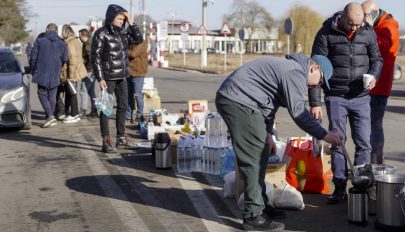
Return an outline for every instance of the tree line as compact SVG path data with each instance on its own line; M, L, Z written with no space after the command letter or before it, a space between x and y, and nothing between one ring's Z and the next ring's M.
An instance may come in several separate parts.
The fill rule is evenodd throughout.
M25 28L27 21L24 16L24 11L23 7L24 7L25 0L0 0L0 44L3 43L7 46L14 43L21 41L28 37L29 33L27 32Z

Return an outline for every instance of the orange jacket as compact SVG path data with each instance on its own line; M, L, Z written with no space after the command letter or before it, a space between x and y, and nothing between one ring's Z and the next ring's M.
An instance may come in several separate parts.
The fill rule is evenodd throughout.
M379 79L376 84L375 88L372 89L370 93L376 95L390 96L393 80L395 60L397 55L400 41L399 34L399 28L398 23L391 14L384 13L374 27L377 37L377 39L381 55L383 59L383 65L381 73Z

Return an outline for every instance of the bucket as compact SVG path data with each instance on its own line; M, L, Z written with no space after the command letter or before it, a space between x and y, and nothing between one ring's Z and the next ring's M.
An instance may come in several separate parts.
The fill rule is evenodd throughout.
M361 224L363 225L367 224L368 218L368 199L366 190L361 189L357 189L353 187L349 189L348 194L348 222L357 224Z
M171 142L170 135L166 132L160 132L155 135L153 148L155 155L155 168L158 169L167 169L171 168L171 156L169 146Z
M376 213L377 218L376 223L376 227L383 230L388 231L405 231L405 198L404 191L405 175L385 175L381 176L376 176L376 188L377 192Z
M374 176L391 175L396 173L396 167L392 165L384 164L372 164L372 171L374 175ZM369 215L373 216L376 215L376 186L374 182L372 187L368 189L369 202L368 203L368 211ZM357 165L359 166L355 166L355 169L359 170L360 169L366 165Z

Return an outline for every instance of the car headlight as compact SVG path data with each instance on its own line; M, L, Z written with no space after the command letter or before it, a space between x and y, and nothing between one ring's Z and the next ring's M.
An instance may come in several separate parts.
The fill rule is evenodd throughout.
M19 99L23 97L24 95L24 89L25 88L21 87L17 89L9 92L2 96L1 101L3 103L8 103Z

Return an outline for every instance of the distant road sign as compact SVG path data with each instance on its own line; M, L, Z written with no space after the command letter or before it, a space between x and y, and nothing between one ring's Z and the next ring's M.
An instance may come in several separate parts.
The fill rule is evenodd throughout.
M239 38L240 40L244 40L245 34L244 30L242 27L241 30L240 28L238 32Z
M292 18L288 18L285 20L284 27L285 34L290 35L292 33L293 27L293 23L291 19Z
M231 34L231 31L228 25L226 24L228 23L224 23L221 29L220 34L227 35Z
M168 21L160 21L160 30L158 34L159 34L158 37L164 39L162 38L166 38L168 35Z
M208 33L204 26L205 25L201 25L196 34L199 35L207 35Z
M190 30L191 26L188 22L182 22L179 28L181 32L188 32Z

